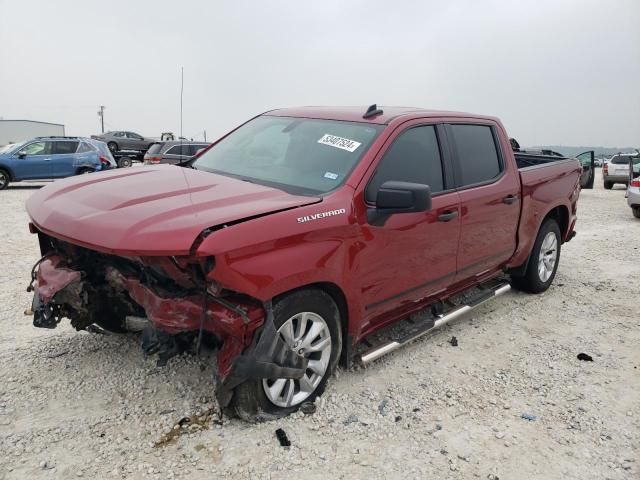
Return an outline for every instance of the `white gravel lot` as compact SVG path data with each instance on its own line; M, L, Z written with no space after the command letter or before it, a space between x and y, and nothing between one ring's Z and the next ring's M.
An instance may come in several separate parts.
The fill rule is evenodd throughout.
M297 414L280 421L251 425L232 419L181 436L161 447L153 446L181 418L213 407L211 358L174 358L166 368L156 368L154 358L144 358L135 336L109 336L75 332L68 324L51 331L32 328L31 318L23 315L32 298L25 290L32 264L39 258L36 237L28 233L24 201L36 190L18 184L0 193L1 230L0 309L0 479L139 478L222 478L283 479L295 476L308 479L361 478L640 479L640 221L632 217L621 186L606 192L599 176L595 190L581 192L577 238L563 246L560 268L553 287L539 297L512 292L482 307L472 315L361 370L342 371L331 382L314 415ZM274 429L283 427L293 444L288 450L278 445ZM593 355L593 363L576 360L580 351ZM460 343L455 348L446 341L454 334ZM522 413L536 415L534 422L521 418Z

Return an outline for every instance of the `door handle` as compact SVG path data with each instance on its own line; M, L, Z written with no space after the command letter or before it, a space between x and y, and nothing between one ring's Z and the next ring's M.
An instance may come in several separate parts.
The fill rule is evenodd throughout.
M506 204L511 204L515 203L518 199L518 197L519 196L510 194L502 199L502 202Z
M458 216L458 212L459 211L455 210L454 211L450 211L443 213L438 216L438 221L445 222L447 222L457 217Z

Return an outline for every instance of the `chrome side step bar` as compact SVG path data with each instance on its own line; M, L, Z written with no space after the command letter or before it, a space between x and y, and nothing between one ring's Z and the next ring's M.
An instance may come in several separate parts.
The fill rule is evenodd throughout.
M359 363L364 366L393 351L433 331L454 320L471 311L480 305L493 298L510 291L511 287L509 283L502 283L489 290L477 299L467 304L457 308L447 314L437 317L434 322L429 322L422 328L408 334L402 338L384 343L367 351L359 356Z

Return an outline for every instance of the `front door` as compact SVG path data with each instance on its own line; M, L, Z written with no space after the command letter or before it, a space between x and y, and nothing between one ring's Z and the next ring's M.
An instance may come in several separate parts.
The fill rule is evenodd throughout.
M456 282L480 277L511 258L516 248L516 236L520 213L520 189L519 172L511 165L506 164L503 154L510 146L506 144L501 146L494 125L476 124L451 124L447 127L452 148L456 175L456 184L460 198L461 219Z
M580 177L580 184L582 189L592 189L594 184L595 168L594 151L588 151L580 154L576 157L580 162L583 171Z
M52 142L48 141L35 141L26 145L14 154L16 158L14 172L17 180L46 179L51 178Z
M382 225L374 225L364 222L361 226L361 240L357 242L361 250L357 256L359 264L356 269L356 276L364 309L364 331L390 319L389 312L410 308L419 300L445 289L454 280L460 223L458 194L450 189L447 172L443 164L437 127L412 122L386 142L388 146L364 190L364 202L372 208L375 204L377 190L384 182L395 180L429 185L433 196L431 210L426 212L392 214Z

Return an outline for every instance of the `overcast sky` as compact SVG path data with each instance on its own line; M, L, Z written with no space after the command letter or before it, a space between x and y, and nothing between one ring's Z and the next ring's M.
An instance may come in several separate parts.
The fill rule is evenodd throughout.
M318 1L102 0L0 0L0 118L32 119L66 124L67 134L87 135L99 132L98 105L105 105L106 129L124 129L155 137L166 131L179 132L180 67L184 65L184 136L201 138L204 129L211 140L253 115L277 107L305 105L398 105L473 112L500 116L509 133L525 145L555 144L572 145L640 146L640 0L421 1L327 0Z

